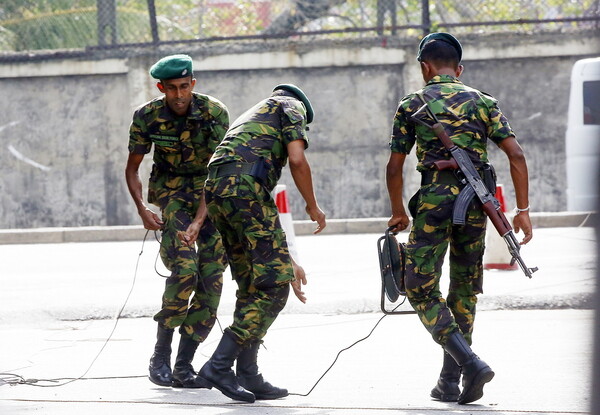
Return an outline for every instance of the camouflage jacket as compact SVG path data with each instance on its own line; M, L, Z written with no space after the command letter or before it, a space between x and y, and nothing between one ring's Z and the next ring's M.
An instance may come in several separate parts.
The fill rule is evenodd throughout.
M193 191L201 192L203 183L207 175L207 165L217 146L225 134L229 125L229 114L226 106L214 97L194 92L187 117L177 117L168 107L164 97L159 97L145 104L136 110L130 127L129 142L129 152L147 155L154 143L153 167L149 185L149 202L154 203L159 198L165 196L166 189L177 190L185 186L187 192L190 186L189 179L194 178Z
M269 190L274 188L281 175L282 169L288 161L287 145L294 140L304 140L306 149L308 145L308 138L306 134L306 110L302 102L294 97L289 92L278 90L268 98L260 102L251 108L234 121L221 143L217 148L210 162L210 166L214 166L232 162L239 162L252 163L262 158L268 166L268 173L266 186Z
M424 88L403 98L400 102L394 120L390 145L391 151L408 154L416 142L418 164L416 169L420 171L432 169L432 162L452 157L431 129L411 121L409 117L421 107L422 103L416 94L422 93L437 117L443 125L452 141L467 152L476 167L488 162L487 151L487 138L498 144L504 139L515 135L506 118L498 107L496 99L489 95L465 85L457 79L448 75L438 75L431 79Z

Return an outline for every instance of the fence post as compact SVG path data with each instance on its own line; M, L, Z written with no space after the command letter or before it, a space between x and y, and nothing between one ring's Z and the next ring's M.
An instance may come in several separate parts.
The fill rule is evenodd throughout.
M98 37L98 45L102 46L108 44L107 34L110 34L110 44L115 45L117 44L117 23L116 0L97 0L97 15Z
M156 10L154 0L147 0L148 8L150 23L152 38L152 43L154 44L158 44L160 40L159 38L157 22L156 15Z
M429 33L431 28L431 25L429 9L429 0L422 0L422 24L423 34L425 35Z

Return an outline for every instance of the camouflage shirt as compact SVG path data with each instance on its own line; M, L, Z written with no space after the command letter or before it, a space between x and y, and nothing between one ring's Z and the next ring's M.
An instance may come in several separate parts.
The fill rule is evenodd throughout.
M159 97L143 105L135 111L129 134L129 151L138 154L148 154L154 143L153 167L149 185L149 203L155 203L157 199L168 195L165 190L173 191L192 186L194 191L200 192L207 175L207 164L229 126L229 114L226 106L214 97L194 92L187 116L178 117L169 109L164 97ZM190 184L187 179L193 178L194 184Z
M454 77L447 75L438 75L431 79L423 89L416 92L422 94L454 143L468 153L475 166L479 167L488 161L487 154L487 138L491 140L498 145L503 139L515 135L506 118L498 107L496 99L482 92L467 86ZM418 162L417 171L432 169L432 162L452 157L431 129L416 123L409 118L423 105L415 92L401 99L394 120L390 144L391 152L409 154L416 141Z
M274 188L281 175L282 169L288 161L287 145L294 140L304 140L306 149L308 145L308 138L306 134L306 110L303 103L288 92L279 89L269 97L248 110L233 122L225 137L216 150L210 161L210 167L232 162L238 162L253 163L262 158L268 166L268 173L266 187L270 189Z

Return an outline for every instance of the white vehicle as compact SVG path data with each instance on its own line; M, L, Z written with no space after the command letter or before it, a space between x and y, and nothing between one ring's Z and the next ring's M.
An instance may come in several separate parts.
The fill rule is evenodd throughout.
M566 138L567 206L568 211L596 211L598 204L598 178L600 171L600 57L580 60L573 65L571 76L571 85Z

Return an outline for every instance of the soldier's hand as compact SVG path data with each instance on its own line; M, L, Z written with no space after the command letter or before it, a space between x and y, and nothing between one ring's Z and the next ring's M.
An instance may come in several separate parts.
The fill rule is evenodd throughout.
M196 222L192 222L188 227L186 231L177 231L177 235L181 242L182 242L189 247L193 246L197 239L201 227L201 223Z
M160 230L164 224L158 215L148 208L147 207L143 210L139 211L139 214L142 220L144 228L150 230Z
M295 295L302 303L306 303L306 298L305 294L302 290L302 285L306 285L307 283L305 272L303 268L299 265L294 262L292 262L295 280L291 282L291 285Z
M409 216L405 214L401 214L399 215L393 216L389 219L388 223L388 227L393 227L392 231L395 233L402 231L408 228L410 221Z
M522 230L524 234L524 238L520 243L520 245L524 245L528 243L532 238L532 226L528 211L523 211L515 215L513 219L513 225L516 234Z
M317 227L313 233L314 234L320 233L326 226L326 217L324 212L317 206L311 207L307 206L306 211L312 221L317 221Z

